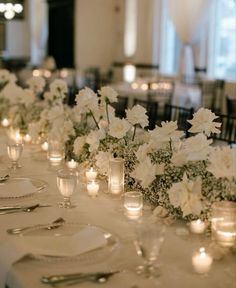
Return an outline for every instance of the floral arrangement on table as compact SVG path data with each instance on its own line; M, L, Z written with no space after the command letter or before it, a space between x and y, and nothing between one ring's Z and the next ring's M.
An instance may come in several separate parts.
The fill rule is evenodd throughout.
M218 117L208 109L201 108L193 115L193 119L188 121L192 126L188 131L195 134L188 138L182 138L184 135L182 131L177 131L177 122L162 122L161 127L157 126L154 130L148 132L149 136L149 141L141 146L136 153L137 161L134 169L130 175L136 180L134 184L136 188L142 191L145 198L155 209L154 213L162 217L190 220L198 218L207 219L213 202L223 200L236 201L236 150L227 146L221 147L211 147L212 139L208 139L211 133L220 133L219 127L221 123L213 121Z
M118 101L117 100L118 93L110 87L105 86L98 90L98 94L94 92L89 88L82 89L76 97L76 102L77 104L75 108L80 121L76 123L75 128L76 132L74 136L70 137L66 144L66 156L68 160L73 159L87 166L96 166L101 176L107 175L108 171L108 163L110 156L121 157L125 159L125 166L128 176L128 171L131 171L136 159L135 152L144 140L142 137L135 137L137 133L141 133L136 129L139 127L145 128L148 124L148 117L145 108L139 105L134 106L132 109L128 109L126 118L121 119L115 116L115 111L111 104ZM140 130L144 133L144 129Z

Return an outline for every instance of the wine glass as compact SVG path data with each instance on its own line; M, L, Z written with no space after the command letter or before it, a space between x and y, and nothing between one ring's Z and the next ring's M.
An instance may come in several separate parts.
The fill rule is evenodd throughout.
M68 169L62 169L57 172L57 186L59 190L63 197L63 202L59 203L59 207L66 208L72 208L71 200L70 199L76 188L77 184L77 177L75 172Z
M21 167L18 162L22 154L23 148L23 143L18 143L10 142L7 144L7 148L8 156L11 160L11 166L8 168L15 170Z
M160 270L158 266L158 259L161 247L164 241L165 230L165 226L161 223L157 222L139 222L136 228L136 239L134 243L138 256L142 257L144 261L144 265L137 266L137 273L146 278L160 277Z

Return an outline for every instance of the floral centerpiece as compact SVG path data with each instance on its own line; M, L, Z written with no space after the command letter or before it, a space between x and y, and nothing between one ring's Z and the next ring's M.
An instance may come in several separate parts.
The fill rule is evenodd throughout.
M156 214L177 219L183 219L188 220L198 218L207 219L212 202L224 200L236 201L236 191L234 191L236 182L236 149L228 147L211 147L212 139L208 139L211 133L220 133L219 127L222 124L212 121L218 117L208 109L201 108L193 115L193 119L188 121L193 125L188 131L195 134L188 138L182 138L184 135L182 131L177 131L177 122L162 122L161 127L157 126L154 130L148 132L149 136L149 141L141 146L136 153L137 161L131 175L135 180L133 184L138 189L142 191L145 198L153 207L156 207Z

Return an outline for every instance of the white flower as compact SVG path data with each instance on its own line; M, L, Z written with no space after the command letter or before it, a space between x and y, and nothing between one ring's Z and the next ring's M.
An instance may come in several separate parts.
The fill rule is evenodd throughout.
M139 147L136 153L135 154L137 158L138 161L141 162L146 161L144 160L148 157L147 155L149 151L150 153L150 148L149 144L146 143L140 146Z
M148 120L148 116L146 115L146 111L147 112L145 108L139 105L135 105L132 109L127 109L126 112L126 119L133 125L140 124L142 128L147 127L149 122Z
M11 104L15 104L19 102L19 100L21 97L23 89L15 84L16 83L8 83L4 88L2 92L3 97L9 100Z
M96 166L98 167L100 174L104 175L108 175L109 160L111 156L110 152L105 152L102 151L98 152L98 153L95 158L96 160Z
M3 85L8 83L12 83L16 82L17 79L16 78L14 74L9 72L8 70L4 69L0 69L0 85Z
M183 143L183 149L187 158L187 160L192 161L197 161L204 160L206 159L208 154L209 154L210 149L209 145L212 143L212 139L208 140L207 141L207 137L203 134L201 133L194 136L187 138Z
M170 140L173 142L179 141L181 137L185 136L183 131L178 131L177 128L177 121L163 122L162 120L161 125L161 126L162 127L156 126L154 130L150 131L149 130L150 139L152 146L157 148L161 148L165 146L166 144L170 142Z
M64 80L60 79L55 79L50 85L50 92L54 93L53 94L58 96L62 98L65 98L65 95L68 91L67 83Z
M120 139L124 137L131 127L131 126L128 121L124 119L114 118L110 124L108 134L112 136L113 137Z
M19 95L19 102L25 105L25 106L29 106L31 104L35 101L35 96L32 90L28 89L24 89Z
M35 94L43 92L46 82L44 78L42 77L36 77L32 76L34 77L29 78L26 83L27 83L30 89L34 91Z
M207 170L213 174L216 178L227 178L231 180L236 177L236 150L235 148L231 148L227 146L223 146L225 147L220 147L212 148L212 149L209 156L209 160L210 164L208 165Z
M213 122L213 120L217 119L219 117L212 112L208 109L202 108L200 108L197 112L193 114L193 119L188 121L192 126L189 130L189 132L196 133L203 133L208 136L210 136L211 133L220 133L220 130L217 128L221 127L221 123L217 122Z
M100 141L101 140L105 138L105 131L102 129L98 129L100 130L95 130L90 132L86 138L86 143L90 145L89 147L89 151L92 152L98 149Z
M87 113L91 111L98 110L98 98L97 94L93 92L94 91L89 88L85 87L84 89L80 90L79 94L77 94L75 100L76 102L78 107L85 113Z
M201 185L202 183L200 178L198 178L194 181L188 181L186 174L185 176L184 174L182 182L174 183L171 188L167 192L169 196L170 202L175 208L181 208L184 217L190 214L199 215L200 215L201 211L202 211L203 207L201 200Z
M105 86L100 89L102 90L98 90L98 92L101 96L103 99L101 100L105 100L108 99L109 103L117 102L118 100L117 98L118 94L114 89L108 86Z
M63 117L64 113L64 109L62 105L57 105L53 107L52 107L50 111L49 111L47 116L49 121L51 122L55 121L55 119L59 117Z
M144 161L140 163L136 166L134 171L131 173L131 177L136 178L136 179L141 181L141 185L145 188L147 188L152 182L155 179L156 175L156 165L154 165L152 164L150 159L147 157Z
M82 151L83 147L85 144L86 136L80 136L76 138L74 142L73 153L74 151L75 155L79 156Z

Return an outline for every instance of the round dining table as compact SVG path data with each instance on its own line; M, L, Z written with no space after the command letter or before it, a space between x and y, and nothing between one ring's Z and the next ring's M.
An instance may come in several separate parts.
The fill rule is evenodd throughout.
M42 189L38 189L35 193L23 194L17 197L15 192L14 197L0 197L0 208L8 206L27 206L39 204L33 211L19 211L15 213L0 213L0 287L17 288L34 288L53 287L42 282L42 277L56 275L75 273L90 273L118 271L103 284L95 283L91 281L75 282L69 286L65 283L59 284L54 287L78 287L145 288L159 287L168 288L178 287L185 288L236 288L236 254L234 249L227 253L219 260L214 260L210 271L205 274L196 273L192 265L193 252L202 247L209 247L212 240L208 233L198 234L191 233L187 224L178 220L171 224L166 224L166 230L163 244L158 259L160 273L159 277L146 278L136 272L136 267L144 263L144 261L135 250L136 230L139 221L127 218L124 212L123 205L124 199L122 195L114 197L108 193L106 181L100 180L100 187L97 197L89 196L86 189L85 172L79 165L77 169L78 181L76 190L72 196L72 208L60 208L58 202L62 201L62 196L59 192L56 181L57 169L51 167L48 162L46 152L42 151L39 145L33 144L24 144L23 154L20 160L21 168L15 171L7 170L10 163L7 153L7 139L6 132L3 128L0 132L0 171L8 171L10 177L4 183L0 183L0 191L11 194L10 189L14 188L11 181L15 179L19 180L19 191L24 180L33 183L42 183ZM112 236L113 242L101 247L75 257L48 257L41 255L34 255L31 250L27 251L27 243L30 233L10 234L6 230L13 228L48 224L59 218L63 218L65 222L60 228L47 231L40 226L35 226L37 231L31 231L34 238L43 239L49 239L50 248L60 235L60 231L66 230L70 225L74 227L96 227L108 235ZM76 242L70 241L74 237L72 232L68 234L61 250L66 249L73 252ZM145 203L143 210L143 214L141 218L143 222L153 221L152 209Z

